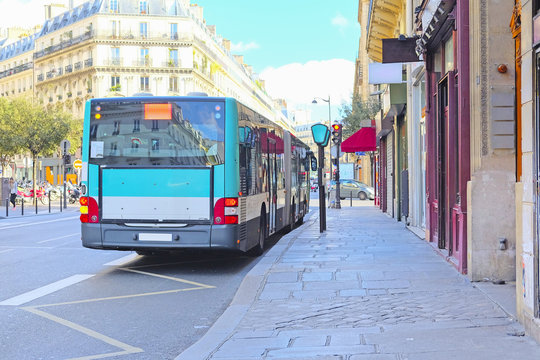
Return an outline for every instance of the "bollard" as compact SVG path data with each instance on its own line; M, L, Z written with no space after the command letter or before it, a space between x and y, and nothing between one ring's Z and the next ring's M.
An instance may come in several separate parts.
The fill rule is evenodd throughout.
M48 193L48 203L49 213L51 213L51 205L50 190Z
M9 198L6 198L6 217L10 216L9 215L8 213L9 203Z
M21 214L23 217L24 213L24 197L22 197L21 200Z
M37 216L38 212L38 199L37 197L33 198L35 199L35 213Z
M60 193L60 212L62 212L62 193Z
M351 190L350 197L350 207L354 206L352 204L352 192Z

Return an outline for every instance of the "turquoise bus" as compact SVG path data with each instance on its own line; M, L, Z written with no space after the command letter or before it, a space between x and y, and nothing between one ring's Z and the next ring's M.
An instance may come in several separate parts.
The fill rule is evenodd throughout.
M80 200L82 239L83 246L96 249L134 250L140 254L191 248L208 249L232 249L262 255L267 237L284 228L291 228L302 222L309 209L309 175L311 155L309 148L292 134L234 99L201 96L185 97L167 97L145 96L136 97L91 99L86 102L83 139L82 195Z

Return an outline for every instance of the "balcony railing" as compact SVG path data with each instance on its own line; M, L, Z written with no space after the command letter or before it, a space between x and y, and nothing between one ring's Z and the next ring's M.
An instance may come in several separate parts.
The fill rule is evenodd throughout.
M85 67L91 67L93 64L93 59L91 58L87 59L84 62Z
M153 62L152 58L148 58L150 57L146 58L140 58L136 60L133 62L133 66L143 67L148 66L152 66Z
M111 31L104 30L97 32L96 37L102 39L109 39L121 41L128 40L137 40L160 41L193 41L193 36L175 33L148 32L144 33L127 31L118 33L111 33Z
M82 61L78 61L80 62L76 62L74 65L75 72L76 71L77 71L81 69L82 69Z
M33 65L33 62L27 62L29 63L22 64L4 71L0 73L0 78L2 78L19 73L26 70L32 69Z
M76 37L62 41L61 43L49 46L42 50L34 53L34 59L40 58L44 56L48 55L52 53L72 46L80 43L93 37L96 34L92 31L88 31L83 34L77 37Z
M65 66L65 72L67 73L71 73L73 71L73 67L70 63L70 65Z
M53 78L54 76L54 75L53 71L50 71L46 73L46 78L49 79Z
M118 57L114 57L112 58L106 59L104 62L106 66L123 66L123 58Z
M171 59L167 61L166 61L161 65L164 67L179 67L179 60L175 60Z

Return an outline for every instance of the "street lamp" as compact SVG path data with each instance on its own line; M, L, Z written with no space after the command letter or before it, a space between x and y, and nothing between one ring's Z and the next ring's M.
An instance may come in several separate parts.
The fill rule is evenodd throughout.
M318 170L318 177L319 199L320 229L320 233L326 230L326 206L325 201L324 186L322 182L322 176L324 164L323 164L322 160L324 157L324 148L328 145L330 138L330 130L323 124L314 124L311 128L313 139L318 146L319 165Z
M312 101L312 104L318 104L317 99L328 103L329 110L328 127L329 128L331 128L332 125L331 120L331 100L330 95L328 95L328 99L324 99L319 97L315 97ZM329 153L329 171L330 175L332 173L331 156Z

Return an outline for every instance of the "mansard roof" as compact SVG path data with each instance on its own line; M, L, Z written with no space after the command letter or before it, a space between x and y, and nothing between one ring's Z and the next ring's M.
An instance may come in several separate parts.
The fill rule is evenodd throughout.
M117 3L118 14L126 14L139 15L141 7L141 0L90 0L82 4L51 19L45 21L41 30L37 33L5 46L2 46L6 39L0 39L0 61L6 60L10 58L34 49L34 45L35 39L53 32L91 16L99 13L108 14L113 12L110 7L112 1ZM146 15L165 16L189 16L188 10L181 5L181 0L142 0L146 2L148 11Z
M34 42L38 35L34 34L23 38L17 41L5 46L0 49L0 61L3 61L29 51L33 51L34 47Z

